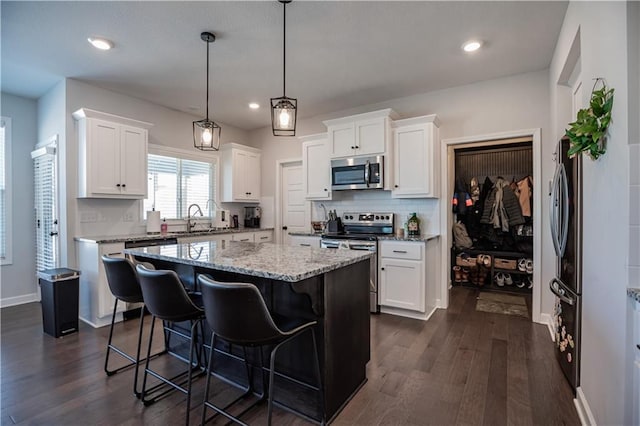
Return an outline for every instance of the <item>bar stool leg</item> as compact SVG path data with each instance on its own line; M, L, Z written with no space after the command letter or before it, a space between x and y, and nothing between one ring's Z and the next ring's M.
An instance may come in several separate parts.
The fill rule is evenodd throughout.
M145 363L145 367L143 377L143 381L141 395L140 399L142 400L145 405L149 405L145 401L146 385L149 367L150 361L150 357L154 332L156 317L152 315L151 324L151 329L149 341L148 346L147 355Z
M194 348L197 337L197 327L200 321L192 321L191 330L191 336L189 358L189 363L187 387L186 417L186 425L189 426L190 410L192 383L193 357ZM196 365L199 366L199 363Z
M110 329L107 347L107 351L105 359L104 370L108 377L114 374L119 370L109 370L108 367L109 357L112 346L112 340L114 328L115 319L117 310L118 300L116 297L115 299L113 311Z

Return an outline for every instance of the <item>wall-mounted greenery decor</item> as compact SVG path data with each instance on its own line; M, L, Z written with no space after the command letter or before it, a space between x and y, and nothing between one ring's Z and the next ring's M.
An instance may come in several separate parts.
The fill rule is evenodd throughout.
M613 105L614 93L614 88L607 88L605 80L597 77L592 90L589 108L579 110L577 114L577 118L575 122L569 123L570 127L566 132L566 136L570 139L571 145L567 156L572 157L582 152L586 152L594 161L606 152L606 133L611 120L611 113ZM602 84L602 88L595 90L599 83Z

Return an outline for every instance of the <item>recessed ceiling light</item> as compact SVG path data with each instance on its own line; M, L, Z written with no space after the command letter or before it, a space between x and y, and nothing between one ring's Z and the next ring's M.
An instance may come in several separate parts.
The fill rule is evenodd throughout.
M110 50L113 46L113 42L107 39L96 37L89 37L88 40L95 48L102 50Z
M253 109L257 109L261 106L259 104L255 102L252 102L248 104L249 108Z
M464 43L462 47L463 50L468 53L473 52L479 49L482 45L481 41L472 40Z

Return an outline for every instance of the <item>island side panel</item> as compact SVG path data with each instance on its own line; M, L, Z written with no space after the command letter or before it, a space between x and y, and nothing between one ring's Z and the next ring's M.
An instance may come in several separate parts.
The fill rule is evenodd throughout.
M328 420L334 417L366 380L366 365L370 358L370 324L369 301L369 259L324 274L324 346L325 410Z

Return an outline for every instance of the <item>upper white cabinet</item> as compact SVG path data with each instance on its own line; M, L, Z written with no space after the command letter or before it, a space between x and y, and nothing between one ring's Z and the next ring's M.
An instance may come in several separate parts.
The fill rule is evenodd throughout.
M390 141L390 121L396 117L395 111L388 109L378 111L330 120L322 122L327 126L329 150L330 157L335 158L368 155L387 155Z
M222 144L221 151L221 167L222 187L221 202L260 202L261 152L259 149L232 143Z
M397 198L437 198L439 194L439 120L435 114L426 116L394 121L393 123L394 157L392 197Z
M331 199L331 180L329 150L327 135L325 132L321 134L311 135L300 138L302 145L304 181L305 199L316 200L326 200Z
M78 197L85 198L120 198L141 199L146 197L147 191L147 160L148 130L152 124L93 110L82 108L72 114L77 123L79 174Z

